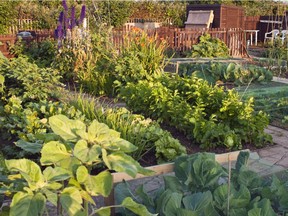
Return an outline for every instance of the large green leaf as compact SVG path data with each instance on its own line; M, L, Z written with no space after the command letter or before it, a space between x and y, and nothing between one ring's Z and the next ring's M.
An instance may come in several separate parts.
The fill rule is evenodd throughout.
M46 198L40 193L35 194L31 193L17 192L13 197L11 205L10 216L25 216L38 215L42 215L46 201Z
M104 171L95 176L90 175L88 172L87 168L84 166L80 166L77 170L77 174L76 172L78 182L82 184L84 184L85 187L87 192L88 192L93 196L101 195L107 197L110 193L112 189L113 185L113 178L110 172L108 171Z
M240 171L240 168L243 166L247 167L248 162L249 158L249 154L250 155L248 151L241 151L238 156L237 159L235 167L237 171Z
M35 154L35 153L39 153L41 150L43 146L43 144L37 143L33 143L22 140L17 140L19 141L15 142L15 145L19 147L28 152Z
M60 195L60 202L63 208L69 215L74 216L80 216L85 215L83 210L82 203L82 198L80 193L78 189L74 187L68 187L64 189Z
M260 200L259 202L255 202L253 205L253 210L252 208L249 212L248 210L248 216L277 216L277 214L276 214L271 206L271 204L270 200L269 200L265 198L265 199Z
M71 153L67 151L65 145L57 141L52 141L44 145L41 151L41 157L40 161L42 165L51 165L53 164L57 166L61 167L70 171L76 170L79 164L80 166L80 161L74 157Z
M101 154L101 147L98 145L93 145L89 147L87 142L84 140L79 140L76 144L73 151L74 156L84 163L90 163L98 161L100 161L99 157Z
M114 130L110 129L109 128L106 124L102 123L100 123L96 120L94 120L88 128L88 141L93 143L93 142L97 140L99 142L105 141L106 139L111 137L115 138L119 138L120 137L120 133Z
M184 192L183 190L185 185L181 184L178 179L174 176L163 176L165 187L165 189L169 189L174 192L178 192L180 193Z
M102 207L102 208L96 210L95 213L97 213L97 215L102 216L106 216L111 215L111 209L106 207Z
M44 186L45 183L44 176L42 175L40 167L34 162L30 160L26 159L21 159L15 160L17 159L14 159L10 160L5 160L6 165L9 171L15 171L19 172L22 176L27 182L30 188L30 189L35 190Z
M116 131L111 129L106 125L95 120L94 120L90 126L88 128L88 139L89 143L96 143L102 147L108 150L115 151L130 152L134 151L138 148L126 140L120 138L120 133Z
M46 197L49 202L50 202L55 206L57 206L58 197L57 192L54 192L46 188L43 188L42 191L43 195L44 193Z
M180 207L181 209L181 203L183 195L183 194L175 192L172 192L172 191L168 189L163 193L161 195L157 201L157 207L156 212L160 213L160 215L172 216L177 215L177 211Z
M183 199L183 203L186 209L189 209L195 211L204 212L205 208L206 208L211 204L213 200L212 193L209 191L205 192L201 192L192 194L184 197Z
M49 123L54 133L58 135L65 140L74 142L78 140L77 132L80 133L85 133L86 129L86 125L82 122L78 120L72 120L63 115L56 115L49 118Z
M48 167L43 171L44 178L45 176L46 181L50 182L53 181L63 181L71 177L71 173L67 171L67 170L60 167L54 167L56 168Z
M185 209L181 209L181 208L177 210L177 216L200 216L199 213L191 210Z
M144 168L140 166L140 164L131 157L121 152L116 152L118 153L113 153L109 155L107 155L103 154L103 159L106 165L109 169L114 170L118 172L124 172L131 176L131 177L135 177L137 173L140 173L144 175L152 175L154 172L150 170L144 169Z
M151 214L144 205L139 204L134 201L133 200L132 198L128 197L124 199L121 205L126 208L133 212L134 213L140 216L155 216L158 214Z
M238 209L245 208L249 205L251 198L251 196L249 191L246 186L241 185L239 190L238 191L234 189L233 185L230 186L230 192L229 194L228 184L226 184L219 186L214 192L214 196L215 204L217 208L223 211L227 211L228 201L229 198L229 209Z

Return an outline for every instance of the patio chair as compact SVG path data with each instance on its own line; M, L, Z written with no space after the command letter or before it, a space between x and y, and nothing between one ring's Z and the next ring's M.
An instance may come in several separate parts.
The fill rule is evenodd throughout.
M273 42L275 38L276 38L280 31L278 29L274 29L270 32L266 32L265 34L264 41L265 44L267 40L271 40Z
M282 30L280 34L279 34L281 42L282 42L283 45L285 40L285 39L288 33L288 30Z

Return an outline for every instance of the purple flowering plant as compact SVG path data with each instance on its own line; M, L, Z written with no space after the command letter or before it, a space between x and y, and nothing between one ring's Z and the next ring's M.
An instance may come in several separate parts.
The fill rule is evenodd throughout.
M62 5L64 9L65 10L61 11L58 19L58 23L57 27L55 31L55 36L58 40L62 40L66 38L67 32L69 30L72 32L74 28L78 25L78 26L82 24L84 19L86 15L86 6L84 5L82 6L79 20L76 19L76 15L75 6L71 7L70 13L69 14L69 9L66 0L62 0Z

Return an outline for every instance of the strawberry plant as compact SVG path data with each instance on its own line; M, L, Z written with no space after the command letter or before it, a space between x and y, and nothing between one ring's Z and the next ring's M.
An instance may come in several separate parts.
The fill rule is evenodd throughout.
M113 178L109 170L113 170L119 172L124 172L133 177L138 173L146 175L152 174L152 171L144 169L126 153L133 151L137 148L127 141L120 138L120 133L110 129L106 125L95 120L88 126L78 120L72 120L63 115L57 115L49 118L49 123L52 129L55 134L54 139L45 143L41 151L41 167L31 160L25 159L13 159L4 161L9 171L15 173L9 177L11 185L2 183L1 193L11 194L13 198L10 207L9 215L42 215L47 210L45 205L47 201L53 204L57 209L57 215L62 215L64 212L69 215L88 215L88 205L92 205L92 214L106 215L110 215L110 206L96 209L96 204L92 197L99 195L107 197L111 192L113 185ZM139 215L151 215L145 207L135 202L131 198L127 198L119 205L113 207L122 207L127 208ZM91 174L92 170L100 166L104 166L108 168L95 174Z

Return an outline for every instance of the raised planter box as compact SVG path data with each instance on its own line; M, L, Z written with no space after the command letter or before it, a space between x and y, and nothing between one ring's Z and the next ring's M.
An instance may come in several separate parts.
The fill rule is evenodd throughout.
M152 176L146 176L139 174L137 174L135 178L133 178L125 173L113 173L113 179L114 185L123 181L123 180L128 181L144 178L150 178L154 176L170 173L174 172L174 163L169 163L165 164L157 165L154 166L146 167L146 169L152 170L156 173ZM228 167L231 168L231 163L236 161L240 151L233 151L235 152L231 152L222 154L216 154L215 156L215 160L219 163L225 165L223 164L228 164ZM110 197L105 198L105 205L107 206L114 205L114 200L115 202L114 195L114 190L112 190L109 196ZM111 211L111 215L115 215L114 209L112 207ZM249 149L244 149L246 150L240 150L243 151L249 151Z

